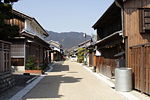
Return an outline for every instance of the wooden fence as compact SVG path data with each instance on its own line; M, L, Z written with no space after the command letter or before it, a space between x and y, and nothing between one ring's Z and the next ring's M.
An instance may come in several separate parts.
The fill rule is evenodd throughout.
M131 67L133 72L133 76L134 84L135 89L139 90L144 93L149 94L150 94L150 44L146 44L144 45L132 47L130 48L129 63L129 67Z
M11 62L11 58L10 47L10 43L9 42L1 41L0 42L0 73L3 72L11 71L10 70Z
M13 84L15 83L13 77L12 79L11 70L11 62L10 53L11 55L10 50L10 43L9 42L1 41L0 39L0 92L4 91L9 88L15 85Z
M107 76L108 77L113 78L115 73L115 69L117 65L116 61L114 60L116 59L107 59L103 57L96 57L96 66L99 72Z

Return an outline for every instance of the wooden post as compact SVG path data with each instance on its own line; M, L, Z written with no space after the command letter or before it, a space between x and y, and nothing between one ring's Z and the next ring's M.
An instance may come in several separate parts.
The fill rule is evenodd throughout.
M141 63L140 74L141 72L140 81L140 85L141 93L144 93L144 77L145 79L144 74L144 46L142 46L141 49Z
M11 68L11 45L9 45L9 47L10 49L8 54L9 58L9 69L12 69ZM12 70L10 70L10 71L11 71Z
M2 63L3 63L2 60L3 59L2 56L2 51L0 51L0 71L1 73L3 69L2 66L3 68Z
M5 66L4 63L4 43L2 43L2 50L1 54L2 62L1 60L2 72L6 71L5 70L4 67Z

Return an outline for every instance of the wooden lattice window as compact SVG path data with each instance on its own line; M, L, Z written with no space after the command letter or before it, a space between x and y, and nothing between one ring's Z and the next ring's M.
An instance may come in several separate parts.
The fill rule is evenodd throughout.
M140 14L139 12L140 16L140 32L143 33L150 33L150 8L143 8L141 9L140 10Z

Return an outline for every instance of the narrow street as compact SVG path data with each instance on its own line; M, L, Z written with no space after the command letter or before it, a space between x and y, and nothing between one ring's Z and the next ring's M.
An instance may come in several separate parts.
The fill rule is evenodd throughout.
M47 76L40 81L30 92L23 97L23 100L127 100L126 98L122 96L104 83L97 79L89 72L83 68L83 67L76 63L74 62L67 61L63 62L60 62L54 65L53 68L54 68L52 72L49 72Z

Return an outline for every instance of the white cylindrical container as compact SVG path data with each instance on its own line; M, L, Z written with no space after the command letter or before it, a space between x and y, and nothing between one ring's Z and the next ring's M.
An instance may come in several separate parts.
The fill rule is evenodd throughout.
M132 72L131 68L116 68L115 71L115 89L118 91L127 92L132 90Z

